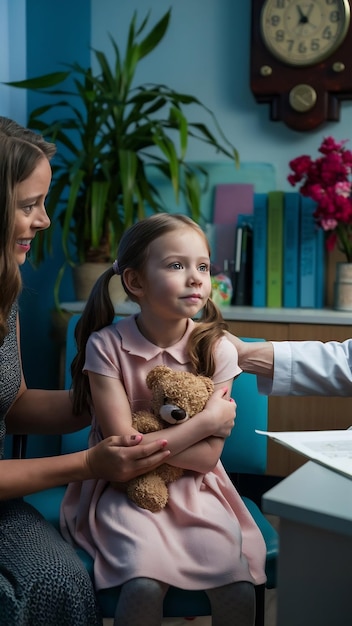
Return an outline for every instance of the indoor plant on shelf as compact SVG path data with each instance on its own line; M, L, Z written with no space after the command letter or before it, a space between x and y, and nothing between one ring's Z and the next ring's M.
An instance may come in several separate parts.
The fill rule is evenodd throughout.
M163 84L145 84L134 86L134 78L138 63L158 46L167 31L171 13L171 9L145 34L148 15L138 27L136 12L131 20L124 58L116 42L110 37L115 57L110 64L102 51L94 50L97 72L82 67L76 63L70 64L67 72L58 72L23 81L8 83L15 86L46 93L55 100L31 112L28 122L29 127L38 131L58 145L58 153L53 164L53 182L47 204L47 210L50 218L61 225L61 242L66 260L56 284L55 299L57 304L60 279L67 263L73 267L88 262L113 262L122 233L135 221L154 211L167 210L149 173L151 164L172 185L176 202L183 193L191 216L198 222L201 217L200 207L201 189L199 174L206 175L202 167L185 161L189 139L194 138L209 145L236 163L238 159L237 151L227 140L220 128L213 113L194 96L180 93ZM208 114L219 138L203 123L189 122L184 111L187 106L197 107ZM51 249L52 228L40 234L34 253L34 262L40 262ZM66 79L73 80L74 88L56 89ZM55 122L48 121L48 113L57 115Z

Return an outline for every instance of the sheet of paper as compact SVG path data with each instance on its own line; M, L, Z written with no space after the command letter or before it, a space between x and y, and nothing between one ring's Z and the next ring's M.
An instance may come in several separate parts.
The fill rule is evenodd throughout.
M293 450L307 457L351 478L352 476L352 430L346 430L314 431L302 431L282 432L264 431L256 430L257 434L265 435Z

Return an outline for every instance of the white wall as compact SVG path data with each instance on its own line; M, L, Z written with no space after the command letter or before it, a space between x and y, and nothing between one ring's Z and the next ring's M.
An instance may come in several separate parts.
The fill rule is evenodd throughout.
M138 11L139 20L145 17L149 9L151 14L149 24L153 24L172 6L172 14L170 28L164 40L151 56L142 61L137 79L139 83L147 81L163 82L176 89L194 95L215 112L228 137L238 149L242 161L257 161L274 164L277 174L277 187L285 190L292 189L287 182L288 162L293 158L304 153L317 157L317 150L324 136L332 135L337 139L351 139L352 121L352 102L341 103L340 122L331 122L313 131L301 133L289 129L281 122L270 122L268 105L257 105L249 87L250 20L251 2L245 0L91 0L92 20L92 46L110 55L109 32L122 47L126 40L128 25L134 10ZM196 144L188 154L192 160L216 159L213 153Z

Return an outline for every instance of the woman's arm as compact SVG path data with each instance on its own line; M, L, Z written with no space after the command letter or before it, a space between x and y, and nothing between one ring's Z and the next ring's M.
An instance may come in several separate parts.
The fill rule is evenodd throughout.
M90 424L90 418L88 412L80 416L74 416L72 413L72 403L68 391L60 390L48 390L28 389L24 377L21 360L20 341L20 328L18 316L17 317L17 342L21 375L21 384L14 402L7 414L6 419L7 432L13 434L28 434L32 433L51 434L60 434L68 432L74 432Z
M92 478L101 478L108 481L125 482L141 474L154 469L166 460L169 455L166 439L160 439L153 442L141 443L143 437L139 434L135 438L127 437L109 437L95 446L87 450L75 453L53 457L33 459L5 460L0 460L0 500L19 497L42 490L80 480L86 480Z
M209 467L214 467L221 453L224 438L229 435L234 424L235 408L235 403L229 401L229 389L231 389L231 380L224 389L223 386L214 392L203 411L181 425L170 426L160 431L144 435L144 441L154 441L161 437L167 439L170 452L168 462L181 467L198 471L208 471ZM129 403L124 388L120 380L94 373L89 372L90 387L95 411L104 437L114 434L129 434L136 431L132 430ZM201 442L198 448L194 445Z
M91 418L88 412L79 416L72 414L72 404L69 391L65 390L50 390L28 389L23 381L16 399L9 411L6 418L7 428L7 432L11 434L19 434L23 433L30 434L34 433L49 434L60 434L72 432L79 430L90 424Z

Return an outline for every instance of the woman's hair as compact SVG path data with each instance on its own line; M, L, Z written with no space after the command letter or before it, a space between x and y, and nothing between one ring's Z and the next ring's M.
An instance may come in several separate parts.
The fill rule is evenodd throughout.
M142 276L148 259L151 243L159 237L182 228L189 228L202 237L210 254L209 244L203 231L194 221L185 215L162 213L158 213L136 223L125 232L120 242L118 250L118 256L112 268L105 271L95 284L80 319L77 324L75 334L78 351L77 355L72 363L71 369L73 385L73 400L74 412L80 413L87 404L90 394L88 377L82 374L84 365L86 344L91 333L111 324L114 318L114 308L110 298L108 288L110 279L117 273L120 275L122 284L127 294L131 300L137 300L129 291L124 281L124 272L127 268L136 270ZM188 347L192 369L194 373L212 376L215 370L215 363L213 353L213 346L226 329L226 325L219 310L210 298L203 309L201 320L196 325L189 338Z
M21 126L8 118L0 117L0 209L1 213L0 220L0 287L1 291L0 308L0 346L8 331L7 319L12 305L20 293L22 283L20 271L14 255L14 237L16 202L16 188L19 183L25 180L32 174L40 159L44 158L51 159L56 150L55 145L47 142L39 135Z

